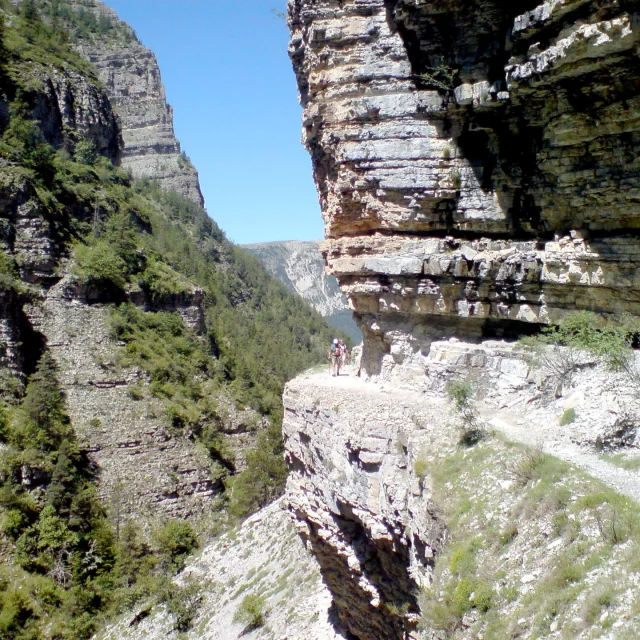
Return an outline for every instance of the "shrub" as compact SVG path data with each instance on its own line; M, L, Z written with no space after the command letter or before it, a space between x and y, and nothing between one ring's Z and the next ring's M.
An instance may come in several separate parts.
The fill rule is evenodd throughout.
M124 290L127 284L127 266L125 262L118 254L112 245L105 241L98 241L92 245L77 245L75 252L75 264L72 271L87 285L94 285L100 288L114 288L118 290Z
M265 608L266 600L264 596L251 594L244 597L234 614L233 621L242 623L246 625L247 629L255 629L263 626L265 622L265 617L266 613Z
M460 436L459 443L465 446L472 446L476 444L486 436L486 431L481 421L474 401L475 391L474 387L467 381L458 379L450 381L445 388L445 392L450 401L453 403L454 409L462 423L459 427L460 431Z
M133 384L128 387L128 393L129 397L133 400L141 400L144 396L143 386L137 384Z
M576 412L574 408L570 408L565 410L559 420L559 426L565 426L575 421L576 417Z
M195 582L191 582L180 586L173 585L169 595L166 601L167 611L174 617L174 626L177 631L185 632L192 628L194 619L197 615L203 599L201 591L203 587Z
M247 469L234 478L228 479L227 484L229 491L229 509L231 514L237 517L244 517L250 513L266 505L280 495L283 489L287 474L287 468L284 461L282 443L277 426L273 425L267 430L259 433L257 446L247 453Z
M192 285L167 265L153 258L147 260L147 265L145 270L140 277L140 285L151 302L158 303L167 302L177 295L189 292L193 289Z
M165 560L173 571L183 568L186 557L199 546L198 539L193 527L189 522L181 520L170 520L158 530L154 532L153 539L159 553Z
M640 329L637 320L629 317L623 317L618 325L585 311L580 311L568 315L559 322L544 328L539 335L522 338L521 342L528 354L527 358L531 366L542 371L556 382L555 394L559 397L563 386L570 384L573 374L591 360L603 363L609 370L625 373L629 382L640 391L640 373L637 369L631 346Z
M424 480L428 473L428 464L426 460L420 458L415 461L414 466L414 472L418 478L422 481Z
M451 173L451 181L453 186L456 191L459 191L461 187L462 183L462 179L460 171L456 169L454 169Z

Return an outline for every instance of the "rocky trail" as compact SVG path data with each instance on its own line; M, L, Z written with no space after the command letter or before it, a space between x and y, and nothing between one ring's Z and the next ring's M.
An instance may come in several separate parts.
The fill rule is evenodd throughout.
M532 421L530 412L525 418L526 410L496 409L494 402L483 402L479 408L480 415L488 426L505 436L508 440L533 447L576 466L621 494L627 496L640 504L640 472L619 468L608 461L592 445L574 443L575 433L571 425L560 426L553 408L548 408L546 418L538 416ZM348 366L339 377L333 378L326 372L313 374L313 384L322 387L334 386L342 390L350 390L355 394L378 394L392 396L400 401L413 405L417 412L428 407L432 412L434 404L446 412L450 411L446 399L431 392L420 391L408 388L402 389L395 385L379 381L374 382L356 375L357 370L352 366ZM571 394L571 398L584 396L578 383L578 389ZM527 405L527 401L517 401L517 405ZM513 391L513 397L517 396L519 392ZM509 404L514 404L514 397Z

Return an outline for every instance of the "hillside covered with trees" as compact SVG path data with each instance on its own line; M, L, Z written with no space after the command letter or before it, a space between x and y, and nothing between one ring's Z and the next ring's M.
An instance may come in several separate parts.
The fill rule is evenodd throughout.
M18 7L0 1L0 190L4 207L0 211L0 293L5 304L2 319L0 436L0 638L89 638L103 615L128 609L142 599L162 600L178 608L180 592L168 579L198 543L192 524L175 518L152 531L141 531L133 522L117 523L98 491L100 472L77 434L60 381L61 366L51 355L47 338L32 321L50 291L64 281L70 299L102 309L117 351L113 362L103 363L105 369L141 371L139 382L129 387L130 400L154 402L169 435L195 444L211 458L212 480L219 488L221 511L239 518L272 500L281 491L286 474L280 436L283 384L299 372L322 361L333 333L320 316L268 274L257 259L231 243L204 210L186 197L160 189L152 180L140 181L119 166L118 130L101 85L89 63L69 46L74 36L63 27L124 37L116 28L62 2L24 2ZM221 406L229 403L256 416L252 448L244 453L243 465L229 449ZM88 124L61 120L52 105L62 90L74 95L75 104L92 99L102 115ZM176 310L186 300L196 300L203 317L202 327L190 327ZM34 340L11 340L13 328L17 337L31 336ZM90 427L102 428L97 418Z

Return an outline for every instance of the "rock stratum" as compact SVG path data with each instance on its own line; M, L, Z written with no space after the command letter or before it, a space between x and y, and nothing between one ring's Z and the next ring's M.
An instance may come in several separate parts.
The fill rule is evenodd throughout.
M638 103L636 53L638 43L637 2L596 3L577 1L483 3L375 0L317 1L293 0L289 3L290 49L304 110L303 138L311 154L325 222L327 264L346 293L365 336L364 367L369 374L387 373L406 359L418 358L433 338L460 335L471 339L522 334L529 326L558 319L571 310L585 309L609 316L640 311L636 266L638 254Z
M582 360L575 378L559 387L552 374L535 367L513 340L583 309L613 321L640 312L637 263L639 253L638 164L638 2L531 1L510 3L413 0L289 0L290 51L303 107L303 140L310 152L325 224L324 251L329 272L336 276L365 338L360 379L309 373L286 386L284 434L290 472L286 497L299 531L316 558L332 596L336 627L345 638L364 640L507 638L627 638L639 620L625 594L598 605L602 588L629 595L640 576L624 559L624 545L614 542L604 561L593 559L612 540L605 532L620 509L636 510L639 488L625 456L638 457L635 374L614 375L595 360ZM464 420L445 391L456 380L475 388L473 419L490 437L472 449L459 446ZM591 478L560 462L559 458L583 468ZM639 544L628 529L628 548Z
M548 382L537 380L516 346L502 341L485 341L482 345L452 341L432 342L422 385L418 388L344 375L334 379L325 372L308 372L286 387L284 435L290 469L286 497L301 537L315 556L332 597L333 619L342 638L365 640L470 640L478 638L608 638L619 640L633 636L638 623L636 587L640 574L631 560L640 542L621 521L637 518L640 487L636 472L615 466L622 458L639 461L637 398L626 379L595 365L578 373L568 394L552 399ZM473 447L460 446L460 418L444 390L451 380L466 380L475 386L479 420L490 435ZM612 544L606 530L617 516L623 541ZM569 427L562 424L561 417L572 408L576 417Z
M155 54L142 44L131 27L122 21L114 11L99 0L70 0L67 4L74 10L89 11L98 17L110 21L110 37L91 37L77 38L76 49L93 64L115 110L119 117L123 141L121 164L137 178L148 178L156 181L165 190L177 192L199 205L204 206L197 170L183 152L174 132L173 111L167 100L159 66Z

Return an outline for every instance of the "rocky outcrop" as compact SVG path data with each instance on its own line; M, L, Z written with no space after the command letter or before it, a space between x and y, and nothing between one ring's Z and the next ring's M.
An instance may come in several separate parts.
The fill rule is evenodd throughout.
M76 47L95 67L99 76L120 119L124 144L121 162L135 177L155 179L163 189L180 193L199 205L204 206L197 170L181 149L173 129L173 110L167 103L159 67L155 55L140 43L131 27L122 22L115 12L98 0L83 1L69 0L70 6L76 10L90 11L107 19L112 27L104 34L78 39Z
M577 308L610 315L640 312L635 266L638 258L637 149L639 101L634 53L638 44L637 3L584 3L576 0L504 3L431 2L427 0L348 0L344 2L293 0L289 3L290 49L304 109L303 136L311 155L326 228L328 266L349 298L365 337L365 370L376 375L398 355L423 360L432 339L458 334L470 338L517 335Z
M287 487L288 502L301 535L313 551L333 598L337 627L348 638L393 640L405 638L408 631L415 629L418 618L417 587L428 585L435 555L442 545L445 531L437 516L436 506L422 490L413 473L408 451L418 448L413 441L425 420L434 424L438 409L421 407L426 413L420 413L409 395L398 392L390 396L356 378L342 378L339 384L326 374L317 374L307 378L302 376L287 385L284 402L286 412L284 431L290 474ZM433 430L433 444L442 445L438 432Z
M155 524L168 517L184 518L211 511L213 496L223 490L221 481L216 479L210 458L187 438L169 428L164 403L148 393L148 375L138 368L123 368L118 365L118 345L111 335L108 324L109 308L103 304L89 304L77 295L77 289L69 278L64 278L46 291L37 304L24 307L30 326L46 340L46 347L57 363L60 386L65 395L67 409L79 440L99 472L99 494L117 525L131 518L144 525Z
M277 501L248 519L239 526L209 542L179 576L178 583L183 586L195 585L198 589L197 595L201 600L189 630L185 632L178 630L175 618L162 606L141 613L131 612L115 624L109 625L97 636L98 640L225 640L266 640L276 638L291 640L335 640L339 638L329 620L330 595L324 586L314 560L297 535L281 502ZM264 624L254 627L233 619L245 596L263 597Z
M578 309L613 318L640 312L636 266L640 255L638 194L639 76L634 59L639 40L637 2L593 3L571 0L466 3L455 0L289 0L290 51L303 107L303 139L311 155L325 224L325 253L329 271L336 276L363 332L362 378L330 378L326 373L297 378L286 389L284 434L290 470L287 498L302 536L312 548L334 600L339 630L357 640L422 638L557 637L563 627L578 639L591 633L579 609L591 595L568 595L561 615L547 602L549 586L560 569L567 539L558 538L548 513L534 526L527 522L526 491L542 479L519 465L538 464L543 450L575 463L627 496L638 499L640 488L629 473L615 470L593 452L599 448L636 448L638 427L633 382L586 362L571 387L554 393L540 374L532 372L511 340ZM509 445L485 443L472 453L454 446L467 429L444 392L447 381L464 379L474 389L478 423L532 447L523 458ZM518 586L484 619L477 578L495 571ZM455 566L468 535L469 544L485 545L469 577ZM629 579L625 564L601 569L614 581ZM496 550L496 539L509 540L523 532L514 551ZM582 532L592 545L599 539L594 519ZM449 607L466 587L466 604L455 614ZM571 485L571 503L591 490ZM593 513L576 516L559 507L559 517L593 519ZM479 532L488 520L492 524L484 543ZM482 457L495 446L490 465L483 467ZM569 410L571 429L558 427ZM630 623L621 611L616 630ZM415 628L421 610L423 629ZM502 593L498 578L493 593Z
M113 107L95 75L87 70L86 74L67 68L34 72L34 78L42 84L37 94L37 99L33 107L32 116L38 123L47 141L56 147L65 146L73 148L73 144L81 137L89 141L93 146L97 154L108 158L114 162L119 161L122 143L120 135L120 129Z
M333 326L346 332L356 343L362 341L362 336L354 321L345 295L340 291L336 277L325 273L325 266L321 251L321 243L313 241L288 241L280 242L256 243L242 246L259 258L271 275L281 281L305 300Z
M607 637L584 622L585 606L602 586L595 576L628 586L635 578L627 569L623 545L587 576L567 584L561 607L552 586L573 544L587 544L591 551L604 543L597 524L610 507L604 505L598 515L585 506L575 514L566 504L628 504L621 495L604 498L603 483L640 502L640 483L635 472L611 465L627 451L638 462L637 393L625 374L614 374L593 362L578 372L563 396L555 398L549 380L527 365L518 346L498 340L475 344L453 340L432 342L425 369L412 387L344 375L334 379L325 372L310 372L287 384L284 397L285 417L283 429L290 471L286 498L299 531L314 554L333 598L336 626L345 638L393 640L527 636L535 626L537 638L556 638L564 620L576 638ZM471 400L486 438L474 449L458 445L466 427L444 390L452 380L464 380L474 392ZM545 494L538 485L550 478L535 470L542 461L557 470L556 480L567 502L550 508L552 489ZM619 608L607 614L618 638L635 624L622 601ZM492 586L491 614L474 607L474 588L479 599L478 577ZM552 524L564 518L581 522L581 535L572 539ZM544 452L573 463L584 471L575 472L558 460L544 459ZM456 568L456 563L472 561L470 577ZM604 446L619 453L612 458L597 453ZM560 420L570 408L574 417L569 427ZM469 599L459 610L452 603L455 597ZM508 444L498 433L531 449Z

